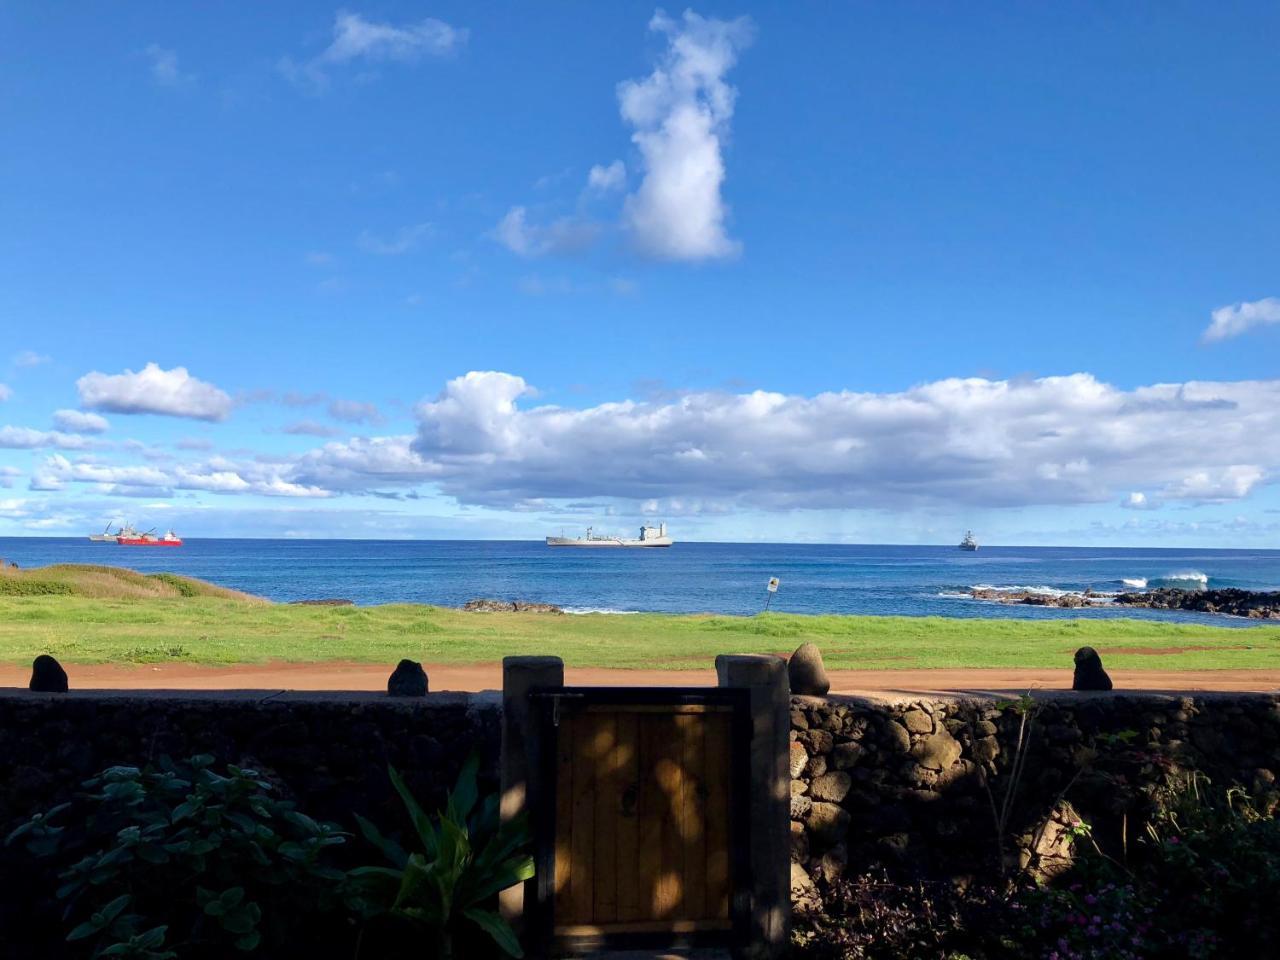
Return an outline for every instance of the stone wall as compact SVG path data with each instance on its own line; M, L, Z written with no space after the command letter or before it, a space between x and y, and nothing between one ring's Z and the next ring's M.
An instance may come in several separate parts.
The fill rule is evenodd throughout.
M962 881L996 871L1002 859L1007 869L1025 868L1048 876L1070 864L1069 827L1084 819L1101 843L1119 845L1123 831L1140 830L1154 790L1168 775L1193 770L1207 775L1215 785L1241 784L1264 806L1280 804L1280 697L1267 695L1131 696L1116 694L1044 694L1032 704L969 699L888 703L849 698L793 697L791 708L790 777L793 898L801 910L816 897L811 878L879 868L893 875ZM1026 764L1012 796L1003 849L997 842L997 812L1008 790L1020 735Z
M423 698L391 698L381 694L127 691L36 694L21 690L0 690L0 844L15 824L73 795L83 781L111 764L143 765L166 754L178 760L199 753L213 754L219 762L251 766L268 776L303 812L354 832L356 812L392 830L406 818L387 776L387 763L397 766L426 810L438 809L472 749L482 754L482 790L497 790L500 702L497 695L433 694ZM43 884L33 882L20 850L0 845L0 953L31 958L62 956L57 911ZM358 863L370 861L369 847L357 838L338 853Z
M250 764L272 776L299 800L300 808L314 816L350 822L350 812L382 816L395 805L386 771L389 762L401 770L429 809L440 801L471 750L480 750L487 787L496 788L500 706L497 695L433 694L423 698L394 698L372 693L292 693L273 695L256 692L75 691L65 694L38 694L16 689L0 692L0 824L1 830L38 809L66 798L85 779L112 764L142 765L163 755L179 759L199 753L213 754L219 762Z

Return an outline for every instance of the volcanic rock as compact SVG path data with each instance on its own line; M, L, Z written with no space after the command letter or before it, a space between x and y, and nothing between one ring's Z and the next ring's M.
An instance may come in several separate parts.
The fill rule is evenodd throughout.
M392 696L415 697L425 696L428 691L428 676L420 663L407 659L402 659L389 677L387 686L388 694Z
M818 647L813 642L807 642L800 645L791 656L788 666L788 672L791 694L798 695L825 696L830 688L830 682L826 674L821 653Z
M66 693L69 687L67 674L61 665L54 657L47 655L40 655L33 661L33 671L29 686L29 690L41 692Z

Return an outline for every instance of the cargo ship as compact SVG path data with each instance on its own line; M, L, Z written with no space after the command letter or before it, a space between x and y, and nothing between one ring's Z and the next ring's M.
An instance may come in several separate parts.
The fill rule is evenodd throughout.
M657 527L641 526L639 538L632 539L610 536L603 536L595 533L593 528L588 528L585 537L574 538L546 536L546 546L557 547L619 548L639 548L670 547L674 541L668 536L665 521Z
M158 536L152 531L140 534L130 530L131 535L127 536L121 533L116 539L117 544L125 546L155 546L178 547L183 545L183 540L170 530L163 536Z

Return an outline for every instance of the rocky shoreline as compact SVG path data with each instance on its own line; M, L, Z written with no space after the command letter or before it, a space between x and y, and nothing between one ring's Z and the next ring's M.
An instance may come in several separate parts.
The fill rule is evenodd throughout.
M969 591L973 599L995 603L1063 608L1079 608L1109 605L1119 605L1137 608L1184 611L1226 615L1265 620L1280 620L1280 592L1261 592L1230 588L1207 590L1188 590L1173 588L1159 588L1147 591L1113 594L1096 592L1090 589L1079 592L1054 592L1013 588L975 587Z
M1111 595L1099 594L1087 589L1082 592L1068 592L1054 593L1034 590L975 587L970 592L973 599L996 603L1064 608L1077 608L1109 604L1115 599Z
M1173 588L1160 588L1151 591L1119 594L1114 599L1115 604L1150 609L1181 610L1217 614L1223 614L1256 619L1280 620L1280 592L1258 592L1232 588L1208 590L1185 590Z

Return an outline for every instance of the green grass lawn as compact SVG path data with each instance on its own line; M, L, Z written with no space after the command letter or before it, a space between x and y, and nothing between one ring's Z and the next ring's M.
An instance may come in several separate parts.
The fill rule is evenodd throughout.
M0 596L0 659L27 664L39 653L49 653L68 662L184 662L222 664L277 660L298 661L349 660L390 663L404 657L430 662L492 662L513 654L556 654L573 666L672 668L708 666L717 653L789 652L805 639L819 643L828 667L872 669L959 667L1070 667L1073 650L1086 643L1099 649L1108 667L1177 669L1280 668L1280 625L1240 629L1179 625L1137 620L966 620L939 618L767 615L754 616L480 614L430 606L306 607L202 596L109 599L70 595ZM1154 656L1141 650L1173 650Z

